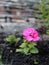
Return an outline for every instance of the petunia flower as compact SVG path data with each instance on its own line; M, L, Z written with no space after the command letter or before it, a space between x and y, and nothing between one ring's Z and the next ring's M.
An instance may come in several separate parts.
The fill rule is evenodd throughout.
M24 30L23 33L24 38L28 41L38 41L40 38L37 31L33 28L28 28Z

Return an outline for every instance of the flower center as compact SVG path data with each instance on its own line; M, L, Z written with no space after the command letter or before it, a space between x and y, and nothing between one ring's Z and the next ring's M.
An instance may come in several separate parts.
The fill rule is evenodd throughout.
M34 34L31 33L30 36L34 38Z

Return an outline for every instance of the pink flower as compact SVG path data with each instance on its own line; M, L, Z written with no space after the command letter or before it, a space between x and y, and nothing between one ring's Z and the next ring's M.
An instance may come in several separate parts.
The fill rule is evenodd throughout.
M33 28L28 28L24 30L23 33L24 38L29 41L38 41L40 38L37 31Z

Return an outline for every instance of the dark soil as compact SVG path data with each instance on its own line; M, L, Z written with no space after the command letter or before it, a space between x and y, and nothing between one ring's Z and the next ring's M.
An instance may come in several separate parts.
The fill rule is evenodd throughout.
M29 55L27 56L22 54L18 54L16 53L14 58L12 60L12 65L17 65L15 64L20 65L49 65L49 55L48 54L46 55L39 55L41 54L37 55L33 56L35 55ZM38 64L34 64L34 59L37 59L35 60L39 63Z

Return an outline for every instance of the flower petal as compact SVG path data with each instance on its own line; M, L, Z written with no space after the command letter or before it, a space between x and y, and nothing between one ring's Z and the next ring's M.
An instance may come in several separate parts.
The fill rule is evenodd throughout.
M35 37L37 38L33 38L33 41L37 41L40 40L40 37Z
M30 36L26 36L25 39L29 41L32 41L34 39Z

